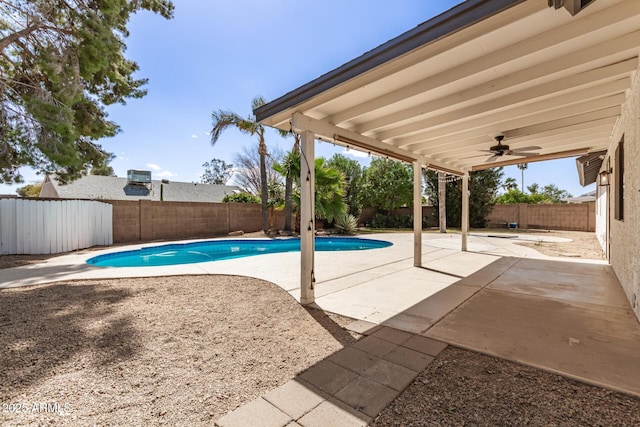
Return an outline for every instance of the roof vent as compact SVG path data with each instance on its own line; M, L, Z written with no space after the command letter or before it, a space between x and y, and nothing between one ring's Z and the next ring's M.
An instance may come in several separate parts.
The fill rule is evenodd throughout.
M127 185L144 185L151 184L151 171L135 170L127 170Z

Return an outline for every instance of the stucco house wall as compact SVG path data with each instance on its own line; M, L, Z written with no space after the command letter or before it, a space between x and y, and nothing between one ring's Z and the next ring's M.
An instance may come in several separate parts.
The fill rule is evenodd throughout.
M636 315L640 320L640 256L640 181L640 68L635 72L632 88L624 105L620 119L615 127L602 170L606 169L608 163L611 167L612 171L609 178L608 199L608 209L610 229L609 239L610 255L610 262L627 296ZM624 137L624 216L622 220L616 219L616 191L621 182L616 182L616 148Z

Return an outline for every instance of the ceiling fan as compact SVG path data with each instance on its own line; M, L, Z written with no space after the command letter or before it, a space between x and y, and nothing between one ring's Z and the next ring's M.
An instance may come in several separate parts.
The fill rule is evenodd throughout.
M497 145L493 146L488 150L479 150L479 151L492 154L484 163L489 163L494 162L501 157L506 156L531 157L540 155L538 153L529 152L532 150L537 150L542 148L538 146L533 146L523 147L515 149L510 149L509 145L501 144L505 137L504 135L498 135L494 137L497 142Z

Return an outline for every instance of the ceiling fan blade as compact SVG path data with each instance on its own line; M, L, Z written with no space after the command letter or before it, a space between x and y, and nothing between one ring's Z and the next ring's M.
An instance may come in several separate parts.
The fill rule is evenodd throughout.
M513 151L532 151L539 150L542 148L538 146L527 146L529 147L524 147L514 148Z
M485 154L479 154L475 156L464 157L460 157L460 160L470 159L474 159L478 157L487 157L487 155Z
M520 152L516 151L509 154L509 155L513 156L526 157L531 157L538 156L541 154L537 153L532 153Z
M502 156L494 155L490 157L483 163L490 163L494 162L499 158Z

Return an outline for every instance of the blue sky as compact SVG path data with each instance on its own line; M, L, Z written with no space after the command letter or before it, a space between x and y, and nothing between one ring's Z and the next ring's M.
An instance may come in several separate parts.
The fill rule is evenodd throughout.
M204 163L216 157L232 163L235 154L255 140L232 130L225 132L213 148L207 134L211 127L211 113L218 109L228 109L244 116L250 114L251 99L259 94L269 101L312 80L457 4L458 0L425 1L421 0L326 0L321 2L306 0L237 0L231 1L209 0L175 1L175 18L169 21L150 13L139 13L130 22L127 56L140 64L139 77L149 78L147 97L130 101L125 106L109 106L109 118L119 124L122 131L115 137L100 141L104 148L117 156L112 164L118 176L125 176L128 169L152 170L154 179L166 178L174 181L199 182ZM576 196L591 189L579 186L574 158L530 164L525 173L525 186L535 181L542 186L552 182ZM316 144L316 155L328 157L343 150L326 143ZM291 142L270 131L267 145L289 149ZM520 184L521 172L513 165L505 169L505 176L513 176ZM21 170L27 183L40 181L41 177L28 170ZM17 186L2 185L0 193L14 193ZM356 157L367 165L366 156ZM359 154L352 150L347 155Z

